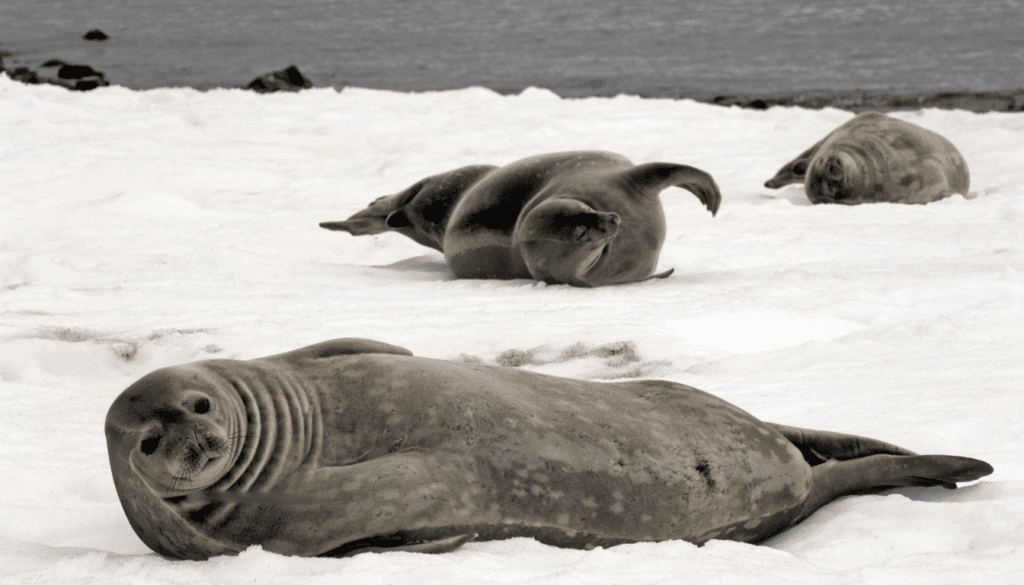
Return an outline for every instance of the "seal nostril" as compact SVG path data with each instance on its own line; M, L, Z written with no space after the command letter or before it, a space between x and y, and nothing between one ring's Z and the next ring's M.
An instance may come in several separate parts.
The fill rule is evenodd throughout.
M193 407L194 412L198 414L204 414L209 412L210 408L210 403L208 399L204 398L200 398L200 399L196 401Z
M151 455L156 452L160 442L160 437L152 437L143 440L140 444L140 450L143 454L147 455Z

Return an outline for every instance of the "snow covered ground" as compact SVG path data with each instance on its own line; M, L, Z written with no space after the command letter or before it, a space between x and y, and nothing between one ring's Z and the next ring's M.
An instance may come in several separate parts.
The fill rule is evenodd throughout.
M842 111L728 109L691 102L626 97L565 100L538 88L507 98L481 88L426 94L324 89L261 96L238 90L131 90L115 87L84 93L16 83L0 76L0 581L7 583L466 583L1018 583L1024 562L1024 115L931 110L895 114L946 136L964 153L972 172L970 193L927 205L810 206L798 185L774 192L761 186L779 167L853 115ZM341 559L291 559L259 550L198 563L168 561L150 552L132 532L117 501L107 461L102 421L113 398L137 378L158 367L214 357L248 359L346 335L368 337L404 346L421 356L503 363L578 378L656 377L686 383L719 395L767 421L868 435L920 452L966 455L990 461L996 473L959 490L913 489L842 499L764 546L715 541L699 548L682 541L629 545L588 552L556 549L525 539L468 545L445 556L393 553ZM589 290L524 281L454 281L440 254L395 234L358 238L317 228L317 222L345 218L379 196L398 192L424 176L474 163L505 164L532 154L575 149L612 150L639 162L680 162L711 172L725 195L714 219L690 193L672 188L662 193L669 227L658 270L676 268L669 279Z

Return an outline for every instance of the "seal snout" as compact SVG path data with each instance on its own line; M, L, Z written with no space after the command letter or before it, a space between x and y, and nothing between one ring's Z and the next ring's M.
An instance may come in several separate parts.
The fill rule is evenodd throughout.
M595 214L587 218L581 225L584 229L576 228L580 234L579 240L600 243L606 243L615 239L619 232L621 223L621 216L614 212L595 212Z
M141 395L147 395L151 409L148 416L139 420L133 431L134 439L128 457L132 469L155 494L161 497L176 497L211 485L231 466L238 447L239 430L231 411L215 400L216 396L198 387L166 390L163 386L146 386ZM140 403L145 401L132 395Z
M829 179L835 181L841 181L844 179L845 175L843 167L843 162L839 156L832 156L827 159L824 170L824 175Z

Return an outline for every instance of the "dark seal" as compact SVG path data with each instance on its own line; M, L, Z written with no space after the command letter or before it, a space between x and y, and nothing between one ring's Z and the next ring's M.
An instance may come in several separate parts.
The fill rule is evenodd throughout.
M953 486L991 473L991 466L975 459L938 455L921 456L878 440L766 423L716 397L682 384L653 380L601 383L554 377L515 369L413 357L405 349L370 340L340 339L253 361L211 360L154 371L130 386L113 402L105 423L113 481L130 524L148 547L170 558L197 559L239 552L252 545L285 555L344 555L367 550L447 551L474 537L483 540L528 537L559 547L588 548L643 541L728 539L756 543L794 525L830 501L847 494L876 492L898 486Z
M855 204L874 202L922 204L938 200L957 193L966 195L969 188L969 170L961 154L952 143L938 134L916 125L875 112L864 112L834 130L816 144L782 167L774 177L765 183L765 187L776 188L795 183L804 183L806 194L812 203L832 203Z
M722 197L711 175L689 166L671 163L634 164L618 154L585 151L546 154L524 159L501 168L487 165L471 166L425 178L400 193L378 199L345 221L320 223L323 228L364 235L395 231L444 253L447 264L457 278L532 279L584 287L640 281L653 276L667 231L659 192L673 185L693 192L713 214L717 212Z

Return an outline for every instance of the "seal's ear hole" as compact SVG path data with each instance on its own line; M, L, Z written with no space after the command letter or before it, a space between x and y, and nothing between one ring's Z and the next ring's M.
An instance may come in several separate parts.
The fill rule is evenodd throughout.
M140 444L140 451L147 456L155 453L159 446L161 439L158 435L157 437L152 437L142 440Z
M193 404L193 411L197 414L207 414L210 410L210 401L206 398L200 398Z
M807 170L807 161L799 161L794 163L791 169L794 174L800 176L806 174Z

